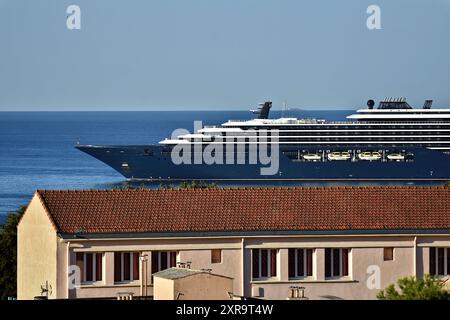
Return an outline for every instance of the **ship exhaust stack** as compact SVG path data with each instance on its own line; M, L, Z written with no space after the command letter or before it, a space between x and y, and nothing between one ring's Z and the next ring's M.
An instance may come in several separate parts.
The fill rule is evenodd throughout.
M269 113L272 106L272 102L268 101L259 104L257 109L255 110L250 110L255 114L259 114L259 119L268 119Z
M423 107L423 109L431 109L432 104L433 100L425 100Z

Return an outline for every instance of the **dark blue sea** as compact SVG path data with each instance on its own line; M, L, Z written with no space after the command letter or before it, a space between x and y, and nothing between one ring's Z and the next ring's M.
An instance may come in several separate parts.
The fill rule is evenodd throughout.
M124 183L124 178L112 169L95 159L75 149L74 145L78 142L82 144L152 144L170 136L174 129L185 128L193 131L193 120L201 120L206 125L220 124L230 119L249 119L253 116L249 112L233 111L190 111L174 112L0 112L0 222L4 219L6 213L15 210L21 205L27 204L36 189L74 189L109 188ZM287 117L292 116L302 118L315 118L331 120L343 120L351 111L296 111L286 111L283 116ZM281 112L274 111L271 117L281 117Z

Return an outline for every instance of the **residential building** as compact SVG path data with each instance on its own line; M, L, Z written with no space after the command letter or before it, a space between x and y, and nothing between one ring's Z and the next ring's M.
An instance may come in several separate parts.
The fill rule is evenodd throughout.
M41 286L47 289L48 298L116 298L121 295L153 297L153 274L171 267L181 267L195 270L210 269L212 273L233 279L233 295L266 299L287 299L292 292L291 287L303 287L306 299L374 299L379 290L405 276L421 276L430 273L446 279L450 273L450 189L443 187L381 187L322 187L206 189L177 189L52 191L40 190L35 193L18 226L18 252L17 273L18 299L32 299L41 294ZM196 283L201 288L202 282Z

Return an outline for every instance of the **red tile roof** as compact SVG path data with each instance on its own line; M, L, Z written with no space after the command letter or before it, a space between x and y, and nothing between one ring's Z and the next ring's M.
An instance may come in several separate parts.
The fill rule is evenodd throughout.
M37 192L46 208L58 231L63 234L84 233L127 233L194 232L294 231L391 230L450 230L450 189L442 187L296 187L294 188L270 188L206 189L171 189L117 190L49 191L41 190Z

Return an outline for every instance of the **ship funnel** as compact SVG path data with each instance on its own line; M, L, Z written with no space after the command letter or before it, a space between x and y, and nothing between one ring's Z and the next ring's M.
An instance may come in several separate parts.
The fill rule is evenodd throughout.
M260 104L256 110L252 110L253 113L255 114L259 114L259 119L267 119L269 115L270 108L272 107L272 102L268 101L265 102Z
M425 100L423 107L423 109L431 109L432 104L433 100Z

